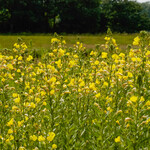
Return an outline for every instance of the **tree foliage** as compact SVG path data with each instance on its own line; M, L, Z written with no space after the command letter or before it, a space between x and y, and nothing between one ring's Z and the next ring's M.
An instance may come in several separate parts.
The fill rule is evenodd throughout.
M113 31L120 32L137 32L141 30L150 30L150 11L149 3L145 4L141 4L134 1L124 0L18 0L0 0L0 32L56 32L79 33L92 33L105 32L109 26Z

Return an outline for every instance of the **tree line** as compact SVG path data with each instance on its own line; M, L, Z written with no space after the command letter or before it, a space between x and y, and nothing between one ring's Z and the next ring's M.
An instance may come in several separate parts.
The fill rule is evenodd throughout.
M123 0L18 0L0 0L0 33L32 32L36 32L41 33L39 32L51 33L55 32L62 33L62 32L69 33L94 33L105 32L109 26L113 32L125 32L130 33L137 32L141 30L150 30L150 3L141 4L135 1Z

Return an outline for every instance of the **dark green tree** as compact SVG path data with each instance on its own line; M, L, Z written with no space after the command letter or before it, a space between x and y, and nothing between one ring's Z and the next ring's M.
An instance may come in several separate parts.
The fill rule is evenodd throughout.
M102 7L103 12L101 17L103 21L105 27L110 27L113 31L122 32L129 32L129 33L133 32L137 32L141 30L149 30L150 27L149 26L150 21L149 17L145 14L142 13L142 9L143 10L140 4L134 1L122 0L106 0L108 1L104 1L101 7Z
M100 1L98 0L63 0L58 4L60 20L61 20L60 24L60 31L65 32L71 32L80 33L89 32L93 33L98 31L100 26L100 8L99 10Z

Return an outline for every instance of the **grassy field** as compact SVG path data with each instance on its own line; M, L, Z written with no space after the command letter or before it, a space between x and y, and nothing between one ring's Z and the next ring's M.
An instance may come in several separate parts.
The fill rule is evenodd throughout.
M49 34L44 35L38 34L40 35L0 35L0 48L9 48L9 49L13 47L13 44L17 42L18 38L21 38L27 45L31 45L29 44L32 43L32 48L39 48L48 49L50 46L50 41L53 36L54 35L47 35ZM105 43L104 37L107 36L104 34L95 35L65 35L62 37L66 40L67 46L71 46L73 45L78 41L82 42L86 48L94 48L96 44L100 44L100 45ZM132 44L133 39L138 35L136 34L114 34L113 36L116 40L120 47L121 48L125 49L128 44Z

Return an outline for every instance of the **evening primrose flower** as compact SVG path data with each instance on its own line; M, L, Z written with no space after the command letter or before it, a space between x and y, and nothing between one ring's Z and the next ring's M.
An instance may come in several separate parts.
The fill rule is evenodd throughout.
M19 69L17 69L18 74L20 72L22 71Z
M31 108L35 108L36 105L32 102L31 101L30 106Z
M19 97L15 99L14 100L15 103L20 103L20 97Z
M103 85L103 87L108 87L108 82L104 82Z
M140 39L138 36L135 38L134 37L133 45L139 45Z
M14 105L13 107L12 105L12 110L19 110L19 108L18 107Z
M41 134L38 138L38 140L39 142L44 141L45 141L45 136L44 138Z
M57 149L57 145L55 144L53 144L52 147L52 149Z
M150 100L148 100L145 104L145 106L150 106Z
M143 102L145 100L143 96L141 96L140 101L141 102Z
M7 67L12 70L13 69L13 65L11 64L7 64Z
M98 98L102 95L99 93L94 96L97 98Z
M12 118L7 124L7 126L9 126L13 125L14 119Z
M16 43L14 45L15 48L19 49L20 47L20 45Z
M22 60L22 56L19 56L18 59L20 62Z
M130 72L128 72L128 77L133 77L133 74Z
M14 136L12 135L11 136L10 134L9 139L11 142L14 138Z
M105 37L104 39L107 41L111 40L110 39L110 37Z
M48 104L45 102L43 102L43 105L46 106Z
M107 58L107 53L106 52L102 52L101 57L103 58Z
M150 51L148 51L144 54L148 57L150 57Z
M1 81L4 82L5 82L5 78L2 78Z
M30 54L26 60L28 61L31 61L33 58Z
M117 143L121 142L120 136L119 135L116 139L115 137L115 142Z
M12 128L11 130L10 128L8 131L8 134L12 134L13 132Z
M61 59L60 59L54 63L58 65L56 66L59 68L61 68L62 64L61 63Z
M60 42L60 40L56 38L52 38L51 41L51 43Z
M52 77L49 81L49 83L55 83L56 81L56 77Z
M96 65L100 64L99 63L99 61L97 60L93 63Z
M36 135L32 135L31 137L30 135L30 139L34 141L38 140L37 139L37 136Z
M132 96L130 99L130 101L135 102L139 99L138 98L137 96Z
M55 134L56 133L52 132L47 133L50 135L47 137L47 140L51 142L51 140L52 142L55 136Z
M73 60L72 59L69 63L70 68L71 68L76 65L75 61Z
M50 91L50 95L54 95L55 91L54 89Z
M82 82L78 85L81 87L85 86L85 82L84 81L80 81Z
M117 119L116 123L119 125L120 125L119 121Z
M23 125L24 121L23 119L22 121L18 121L18 127L21 127Z
M21 147L23 146L19 147L19 150L26 150L25 147Z
M66 50L62 50L61 48L57 51L59 52L58 55L60 57L64 55L65 51Z

